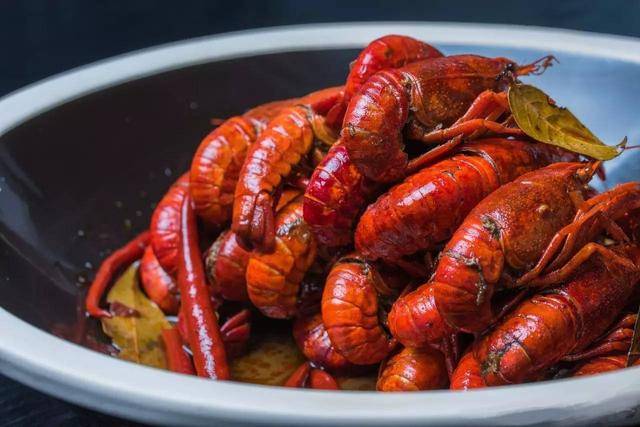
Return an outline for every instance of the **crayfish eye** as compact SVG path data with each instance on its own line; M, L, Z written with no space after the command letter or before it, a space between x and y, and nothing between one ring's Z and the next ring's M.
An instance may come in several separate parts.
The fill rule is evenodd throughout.
M508 84L509 83L517 81L517 69L516 64L512 62L508 62L500 73L496 77L496 81L500 82L502 81Z

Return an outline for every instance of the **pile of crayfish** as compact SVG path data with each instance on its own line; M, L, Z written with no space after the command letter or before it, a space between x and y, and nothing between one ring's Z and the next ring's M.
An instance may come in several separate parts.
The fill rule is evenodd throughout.
M221 380L232 380L229 365L251 342L251 324L265 317L291 320L292 334L306 361L282 384L286 386L337 390L336 375L377 371L377 390L387 391L476 388L598 373L634 365L638 357L635 328L640 291L640 182L628 182L599 193L589 184L594 176L604 177L603 160L534 137L520 126L508 94L522 76L541 74L554 61L551 55L523 65L507 58L491 58L468 54L447 56L428 44L406 36L388 35L369 43L351 65L344 85L258 106L219 124L201 141L188 171L172 185L154 210L148 229L103 262L85 299L88 314L98 318L130 314L118 307L101 308L103 295L117 273L137 260L143 291L165 314L177 316L172 328L161 332L170 370Z

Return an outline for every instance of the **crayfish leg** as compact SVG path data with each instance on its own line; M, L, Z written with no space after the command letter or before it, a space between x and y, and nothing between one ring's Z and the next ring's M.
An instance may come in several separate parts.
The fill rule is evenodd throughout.
M629 366L626 361L627 357L624 355L615 355L611 356L603 356L585 362L576 368L571 375L571 377L575 377L598 374L612 371L622 369ZM635 362L631 365L637 364Z
M460 145L464 142L463 136L459 135L440 145L412 159L408 162L405 175L410 176L440 160L449 154Z
M339 390L338 384L332 375L320 369L315 368L311 370L309 377L309 388L315 389L332 390Z
M436 143L459 135L470 136L477 134L483 134L490 131L496 134L508 136L525 136L524 132L518 128L509 127L497 122L490 120L478 118L463 122L445 129L434 131L420 135L411 134L413 140L414 138L426 143Z
M596 243L591 242L582 247L565 265L558 269L532 280L529 284L531 286L544 287L564 281L571 275L593 255L596 254L600 255L604 263L608 266L616 264L628 271L633 271L639 269L631 260L624 256L618 254L614 251Z
M305 362L299 366L283 384L284 387L301 388L305 386L312 368L309 362Z
M453 332L443 337L442 344L442 351L444 355L444 358L447 372L450 378L451 378L460 358L460 338L458 333Z
M455 137L462 136L467 138L474 139L488 132L510 136L521 136L525 134L518 128L509 126L505 123L498 123L497 120L504 114L509 111L509 107L505 92L495 92L491 90L486 90L477 96L463 116L447 128L427 129L415 120L411 121L408 128L409 138L430 144L437 144Z
M506 92L497 92L490 90L486 90L478 95L466 112L452 125L454 126L473 119L492 116L497 111L502 111L495 118L499 117L503 113L510 110Z
M614 221L624 216L626 212L640 207L640 184L635 182L621 185L584 202L579 208L572 223L568 224L555 234L535 267L518 279L519 285L536 283L536 286L543 286L552 283L552 277L557 279L560 271L568 272L563 277L576 268L580 259L585 259L594 253L607 254L603 250L592 247L584 251L578 250L582 258L576 258L575 249L585 245L602 231L607 230L619 239L625 241L629 240L619 226L613 224ZM551 273L546 274L546 279L538 279L547 269L556 269ZM615 256L614 261L620 262L620 258ZM592 174L597 170L591 167Z

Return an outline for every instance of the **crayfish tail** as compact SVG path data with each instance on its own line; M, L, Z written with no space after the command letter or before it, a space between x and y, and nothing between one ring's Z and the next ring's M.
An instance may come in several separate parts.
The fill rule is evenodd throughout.
M456 369L454 371L451 379L450 390L465 390L488 387L482 376L481 367L480 363L474 355L473 351L468 351L462 358Z

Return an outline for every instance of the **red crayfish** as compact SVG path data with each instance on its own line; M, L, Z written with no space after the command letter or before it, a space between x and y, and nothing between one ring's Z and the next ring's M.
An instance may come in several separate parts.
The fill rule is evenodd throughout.
M395 271L382 271L355 253L344 257L334 264L327 278L322 298L322 318L332 343L345 358L354 364L365 365L379 362L388 355L395 345L395 341L386 330L386 313L390 304L400 293L405 284L405 276Z
M253 252L248 261L246 272L246 284L249 297L252 303L265 315L276 318L289 318L296 314L296 310L300 285L305 274L316 258L317 244L313 235L304 221L302 215L302 198L298 197L292 201L279 212L274 221L275 227L275 248L271 253Z
M640 276L640 251L634 246L609 249L611 257L591 260L582 266L580 272L560 287L538 294L523 302L494 327L490 333L475 343L471 351L480 368L480 375L484 384L493 385L524 382L539 378L547 370L562 359L574 360L610 351L619 343L612 341L616 336L585 355L569 357L572 353L582 352L614 322L635 290ZM469 376L469 373L456 372L454 376ZM464 370L469 368L461 364L456 370Z
M207 223L216 226L220 226L230 219L232 210L234 193L240 171L248 150L257 137L264 129L269 121L283 109L293 104L296 100L286 100L271 102L250 110L241 116L231 117L206 136L200 144L193 158L189 174L190 180L190 191L196 213Z
M367 200L373 195L375 187L371 181L364 177L352 162L343 143L338 141L329 151L321 163L316 168L305 193L304 210L305 219L312 229L321 244L329 246L341 246L352 242L352 226ZM381 70L400 67L413 62L443 56L439 51L426 43L405 36L389 35L373 41L362 51L354 63L346 81L343 98L327 113L326 124L333 128L340 129L348 103L372 75Z
M232 229L245 247L249 249L256 247L263 251L273 250L275 244L274 221L275 200L274 196L283 180L290 176L294 167L311 151L315 137L330 145L335 141L335 137L325 124L323 115L342 95L342 87L323 90L309 95L299 100L296 105L285 109L273 119L254 144L250 147L240 173L239 181L235 188Z
M447 388L449 381L446 366L443 354L439 351L426 347L421 348L404 348L381 365L376 387L380 391L414 391Z
M403 130L406 126L409 139L425 141L430 144L441 141L440 128L449 126L458 120L480 94L487 90L502 91L519 76L539 72L551 63L552 57L547 57L528 65L520 66L507 58L489 58L473 55L459 55L430 59L409 64L398 69L381 71L370 78L352 99L346 112L341 138L349 153L351 159L367 178L381 182L394 181L404 176L409 156L403 151ZM519 130L495 123L491 130L512 134L522 134ZM487 122L474 122L469 125L475 129L487 126Z
M421 250L432 250L438 245L448 240L467 215L481 200L499 187L528 172L558 161L577 160L575 155L548 145L510 139L489 138L472 142L459 147L455 155L423 169L389 190L368 207L358 223L355 234L356 248L368 259L374 260L381 259L392 262Z
M354 376L374 374L378 391L461 390L605 372L640 363L640 325L630 312L640 296L640 182L630 182L599 193L589 186L593 176L603 170L600 160L617 155L612 147L594 146L600 141L568 112L518 82L518 77L540 73L552 63L551 55L523 66L509 59L466 55L445 56L427 43L404 36L388 35L372 41L354 60L343 86L324 89L298 98L264 104L223 122L201 141L188 171L171 186L154 210L148 230L105 259L86 297L87 312L94 317L122 316L121 310L100 308L101 297L116 274L138 259L142 291L167 317L170 327L157 335L171 371L223 380L239 373L273 342L252 342L252 321L293 335L293 341L277 344L279 355L300 364L283 386L331 390L362 387ZM524 118L539 126L539 134L523 123L522 105L532 105ZM281 381L284 370L269 372Z

